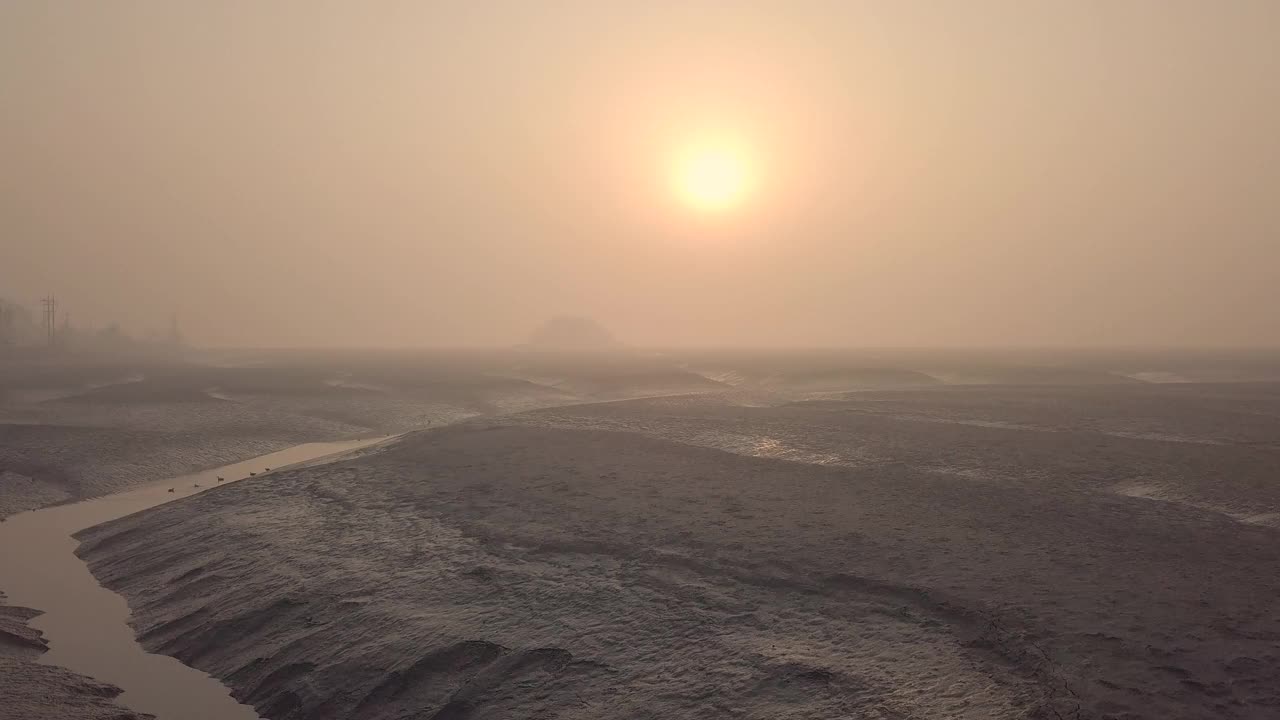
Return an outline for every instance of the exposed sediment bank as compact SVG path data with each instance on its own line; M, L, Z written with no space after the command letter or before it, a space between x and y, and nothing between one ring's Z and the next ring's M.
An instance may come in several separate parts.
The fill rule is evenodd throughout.
M134 711L167 720L257 720L257 713L231 699L226 688L216 680L169 657L146 653L138 644L129 623L131 611L122 597L100 586L75 553L78 542L71 536L81 529L207 490L224 487L267 468L288 466L371 445L381 438L343 442L306 444L245 461L100 498L19 514L0 524L0 575L15 606L0 608L0 643L8 647L10 659L0 689L7 699L1 715L19 713L11 717L117 716ZM37 658L42 667L33 667L30 660Z

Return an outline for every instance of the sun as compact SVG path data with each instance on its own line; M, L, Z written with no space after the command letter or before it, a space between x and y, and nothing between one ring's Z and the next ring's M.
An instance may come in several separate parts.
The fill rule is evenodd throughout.
M725 141L705 141L691 145L677 156L674 169L674 189L680 200L691 208L706 212L724 212L740 206L750 194L754 183L750 158L743 148L736 144Z

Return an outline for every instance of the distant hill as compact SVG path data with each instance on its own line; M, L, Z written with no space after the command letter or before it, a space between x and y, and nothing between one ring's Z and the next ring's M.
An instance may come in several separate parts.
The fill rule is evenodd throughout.
M550 319L538 327L531 335L525 347L537 349L562 350L599 350L616 349L622 346L613 334L593 319L579 316L559 316Z

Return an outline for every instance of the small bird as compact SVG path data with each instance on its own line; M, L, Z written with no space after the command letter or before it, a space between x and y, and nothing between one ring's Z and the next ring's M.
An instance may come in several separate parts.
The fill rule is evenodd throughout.
M174 493L175 491L175 489L173 488L169 488L167 492L170 493Z
M251 477L256 476L257 473L255 472L251 472L249 473Z
M192 485L194 486L192 487L196 488L200 488L201 486L197 483Z
M268 466L267 468L264 468L264 472L269 472L271 470Z
M220 476L218 477L217 478L217 482L224 482L224 478Z

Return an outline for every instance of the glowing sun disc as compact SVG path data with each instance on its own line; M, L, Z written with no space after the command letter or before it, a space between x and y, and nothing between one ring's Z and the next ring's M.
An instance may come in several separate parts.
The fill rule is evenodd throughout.
M676 193L684 203L695 209L706 211L724 211L740 205L749 193L752 185L751 168L745 153L733 146L708 144L691 148L680 156L676 164L674 181Z

